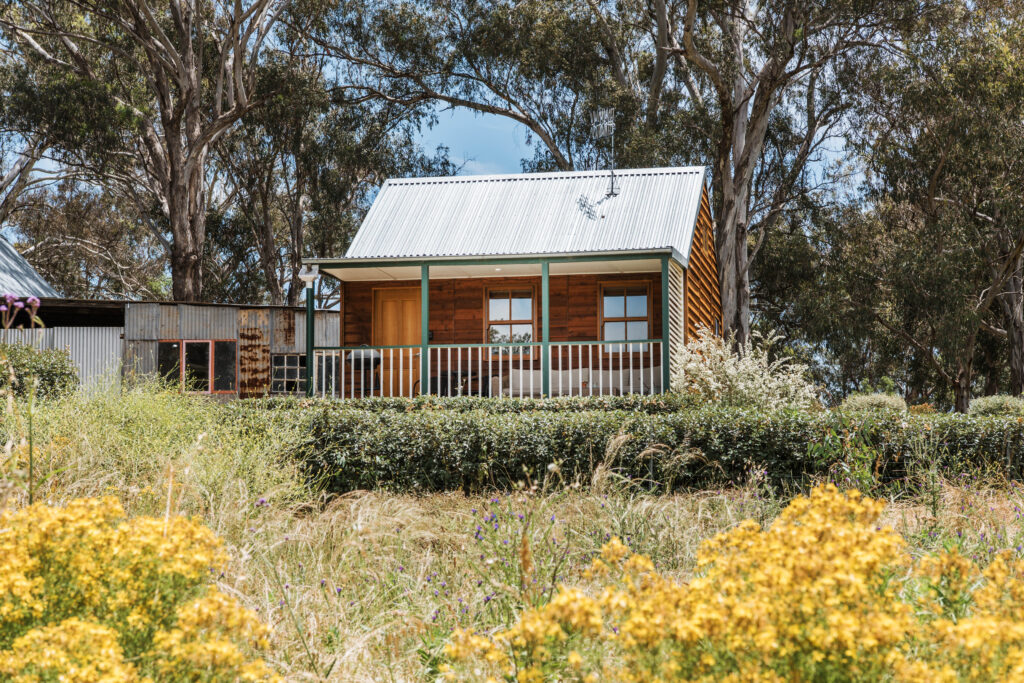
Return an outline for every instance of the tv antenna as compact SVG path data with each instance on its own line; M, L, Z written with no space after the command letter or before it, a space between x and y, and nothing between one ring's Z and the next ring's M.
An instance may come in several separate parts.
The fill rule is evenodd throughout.
M609 108L604 108L597 110L593 117L591 129L592 135L596 141L611 137L610 166L610 185L606 197L617 196L618 192L616 185L614 171L614 134L615 130L614 121L614 110Z

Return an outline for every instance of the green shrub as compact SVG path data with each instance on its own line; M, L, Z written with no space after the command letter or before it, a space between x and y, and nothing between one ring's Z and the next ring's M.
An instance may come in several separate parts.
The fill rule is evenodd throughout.
M812 481L848 469L843 459L870 453L872 463L854 463L882 483L903 480L920 455L923 440L935 445L927 459L952 474L985 468L1018 478L1024 470L1024 420L943 414L860 413L780 411L774 412L718 407L659 413L627 412L623 410L495 412L480 410L362 410L349 404L315 402L293 413L307 437L294 454L306 464L308 473L335 492L377 488L416 491L509 489L524 481L539 483L552 475L587 484L613 443L624 437L613 465L623 477L654 480L659 486L695 488L745 482L754 473L780 488L802 488ZM862 447L851 452L836 435L857 431ZM699 455L681 460L680 453L693 454L695 448ZM548 469L557 462L557 475Z
M907 412L908 408L905 399L893 393L855 393L847 397L840 406L841 410L850 412L857 411L884 411Z
M446 411L459 412L478 411L495 414L537 412L625 411L653 414L674 412L693 406L692 398L672 393L658 395L586 396L548 398L493 398L464 396L458 397L443 397L423 395L412 398L392 397L372 397L361 399L314 399L287 397L247 400L237 404L238 409L246 411L254 409L276 411L301 409L305 407L328 405L372 412L394 411L401 412Z
M1024 415L1024 398L1007 395L993 395L976 398L971 401L969 409L969 414L977 416L1000 415Z
M6 359L13 371L14 379L13 390L18 397L27 395L31 389L33 379L39 380L35 395L41 398L54 398L62 396L75 389L79 382L78 373L66 350L37 350L25 344L0 344L0 359ZM10 371L6 365L0 364L0 388L6 389L10 383Z

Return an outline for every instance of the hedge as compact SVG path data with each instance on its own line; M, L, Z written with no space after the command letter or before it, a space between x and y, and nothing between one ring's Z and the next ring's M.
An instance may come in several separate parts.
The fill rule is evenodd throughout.
M501 413L611 411L627 411L653 414L675 412L692 407L692 399L678 394L640 395L633 394L621 396L597 396L546 398L493 398L464 396L458 397L418 396L414 398L391 398L371 397L360 399L311 399L288 397L278 397L248 401L248 407L269 410L293 410L315 406L330 406L334 409L351 409L372 412L396 411L401 412L441 411Z
M938 465L947 476L983 469L1010 477L1021 477L1024 467L1024 419L940 414L915 416L785 412L761 413L752 410L708 408L652 413L617 410L508 411L477 409L455 410L367 410L340 403L312 403L297 411L294 419L305 420L308 437L296 452L312 474L334 492L375 488L416 491L507 489L524 480L539 484L553 475L548 466L556 462L561 478L587 483L617 435L625 435L613 466L625 477L649 479L667 487L704 487L740 483L759 470L770 483L785 488L805 486L813 478L835 470L852 453L850 434L874 453L871 469L883 483L903 479L920 466Z

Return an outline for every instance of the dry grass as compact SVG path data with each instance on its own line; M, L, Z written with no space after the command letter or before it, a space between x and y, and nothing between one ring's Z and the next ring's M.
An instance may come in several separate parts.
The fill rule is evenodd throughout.
M271 663L291 680L380 681L430 680L445 638L455 625L487 629L507 624L524 604L541 601L556 582L577 580L595 551L613 534L653 559L663 572L685 578L702 540L751 517L767 525L783 504L754 484L741 489L654 496L615 477L613 463L599 470L591 490L520 491L493 497L466 497L460 494L414 496L362 491L328 500L306 486L293 466L279 458L294 437L294 426L225 415L201 399L144 388L132 393L73 397L40 407L34 420L40 496L57 503L76 497L115 493L132 514L163 514L168 504L177 513L198 516L224 538L234 560L219 581L275 627ZM1019 510L1024 506L1024 492L1016 485L989 486L965 479L952 484L935 477L925 493L891 503L885 521L903 534L917 553L955 542L979 558L1023 542ZM0 469L9 481L22 478L27 447L17 445ZM523 584L521 568L524 536L537 571ZM24 490L16 490L8 504L24 504Z

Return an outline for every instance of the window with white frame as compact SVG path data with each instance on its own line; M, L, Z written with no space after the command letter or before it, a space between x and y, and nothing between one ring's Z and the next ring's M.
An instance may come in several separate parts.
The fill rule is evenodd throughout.
M601 334L603 340L614 341L643 340L649 338L651 325L650 314L650 290L648 284L640 283L634 285L602 284L601 322ZM609 344L604 347L609 352L619 352L624 350L628 352L648 351L647 345L631 344L627 346L620 344Z
M306 354L273 354L271 361L271 393L306 393Z

